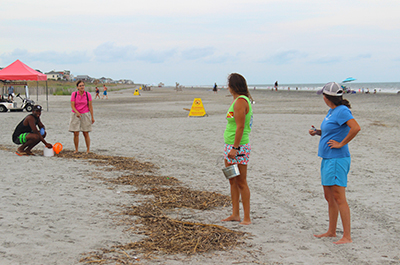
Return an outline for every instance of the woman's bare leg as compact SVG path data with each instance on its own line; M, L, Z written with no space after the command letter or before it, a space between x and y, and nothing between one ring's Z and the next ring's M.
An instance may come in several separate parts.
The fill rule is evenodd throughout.
M223 221L240 221L239 204L240 197L240 193L239 188L237 184L237 177L229 179L230 185L231 196L232 206L232 215L222 220ZM230 166L230 163L229 165L225 159L225 165L226 167Z
M333 191L332 186L324 186L323 185L325 198L328 203L329 223L329 227L327 232L323 234L317 235L313 235L318 238L323 237L336 237L336 235L337 221L339 212L339 208L336 202Z
M334 197L339 209L340 214L343 227L343 237L338 241L333 243L338 244L352 243L351 234L351 227L350 214L350 210L346 199L345 192L345 187L337 186L332 186L333 192Z
M91 152L90 151L90 141L89 132L83 132L83 134L84 136L87 149L87 153Z
M239 188L244 212L244 218L242 222L240 224L244 225L248 225L251 224L250 213L250 191L247 182L247 165L242 165L240 164L238 165L240 173L240 176L236 177L237 180L237 184Z
M74 132L74 137L73 141L74 139L75 153L79 152L78 151L79 141L79 131L74 131L73 134Z

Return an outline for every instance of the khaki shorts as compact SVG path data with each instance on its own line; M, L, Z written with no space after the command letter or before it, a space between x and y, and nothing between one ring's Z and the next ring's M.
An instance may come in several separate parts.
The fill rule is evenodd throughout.
M80 131L87 132L91 132L92 130L92 125L91 116L90 112L85 113L81 113L81 117L79 119L74 112L71 112L70 118L69 131L72 132Z

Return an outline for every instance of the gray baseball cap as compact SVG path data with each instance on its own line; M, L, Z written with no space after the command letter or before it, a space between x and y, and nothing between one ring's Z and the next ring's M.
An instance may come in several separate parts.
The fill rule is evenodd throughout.
M321 90L317 91L317 94L321 94L323 93L327 95L334 96L342 96L344 92L344 90L342 87L342 86L335 82L330 82L325 85L324 86Z

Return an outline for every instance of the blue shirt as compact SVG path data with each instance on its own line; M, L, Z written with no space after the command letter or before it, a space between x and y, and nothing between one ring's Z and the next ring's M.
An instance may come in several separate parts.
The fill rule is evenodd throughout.
M332 139L340 143L347 135L350 131L350 127L345 123L354 118L349 108L343 105L340 105L335 108L329 110L327 115L323 121L321 125L321 136L319 144L318 152L318 156L325 158L339 158L350 157L349 149L347 144L341 148L329 148L328 141Z

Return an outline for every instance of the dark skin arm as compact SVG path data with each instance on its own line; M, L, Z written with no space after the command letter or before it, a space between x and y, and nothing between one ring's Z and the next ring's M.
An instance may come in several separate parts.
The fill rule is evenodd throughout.
M51 144L46 142L42 135L41 136L39 129L38 131L37 127L35 123L35 120L33 116L29 116L27 117L26 117L23 123L25 125L29 125L33 133L38 135L41 142L48 148L52 148L52 146ZM38 118L38 124L39 128L44 128L44 126L43 124L40 120L40 118Z

